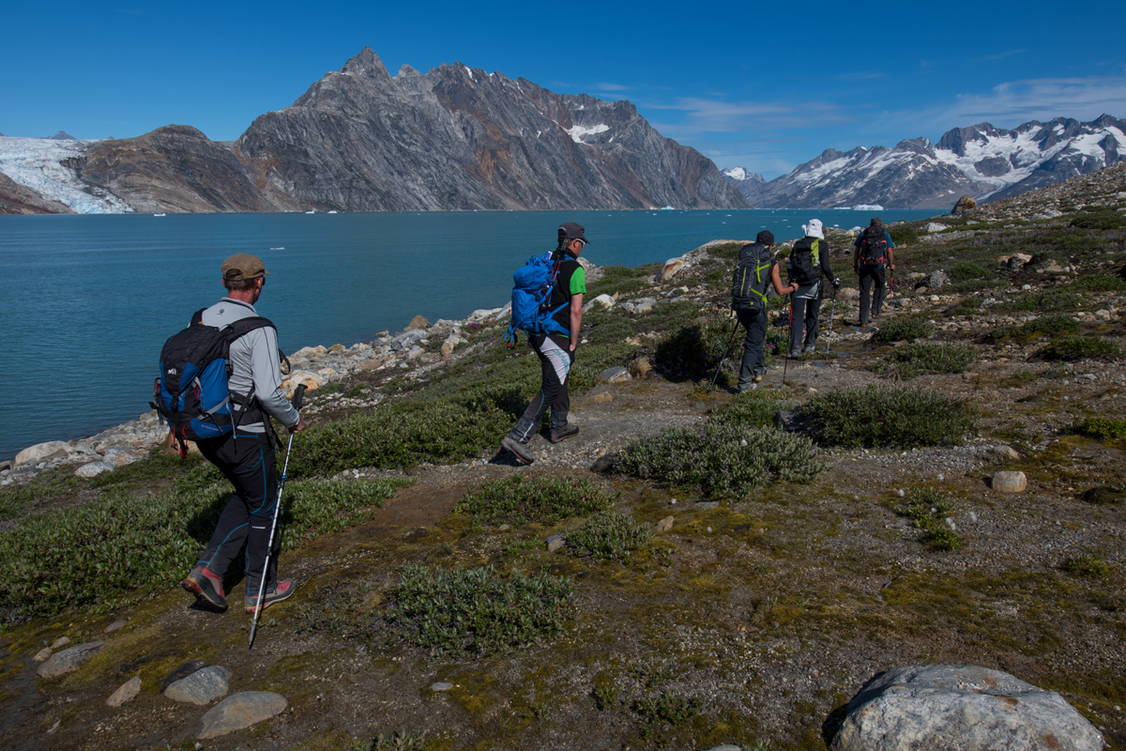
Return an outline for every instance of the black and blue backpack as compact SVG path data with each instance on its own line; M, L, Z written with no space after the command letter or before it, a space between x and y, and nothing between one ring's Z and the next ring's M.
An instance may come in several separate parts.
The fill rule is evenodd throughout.
M236 321L222 329L202 324L202 309L194 314L188 327L170 337L161 349L159 374L154 383L154 399L150 404L168 424L171 432L178 442L181 458L187 455L186 439L194 441L228 435L257 407L253 395L245 396L231 393L228 386L231 369L229 353L231 343L254 329L275 326L265 317L249 317Z
M771 270L774 264L773 254L764 245L756 243L746 245L741 249L739 260L734 270L732 282L732 308L736 310L748 310L765 311L768 306L767 292L771 281Z
M569 334L568 330L554 320L554 315L571 304L569 299L554 309L550 308L551 297L563 258L563 251L551 251L530 258L514 272L513 279L511 323L504 337L505 344L510 347L516 345L518 329L529 335L543 335L551 333Z

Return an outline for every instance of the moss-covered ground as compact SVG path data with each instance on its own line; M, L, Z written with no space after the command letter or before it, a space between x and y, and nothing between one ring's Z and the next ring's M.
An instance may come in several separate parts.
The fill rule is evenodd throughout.
M264 612L254 650L246 650L247 618L195 609L174 583L208 526L207 510L223 489L205 466L159 456L89 481L56 471L0 496L0 551L25 557L24 587L37 586L35 543L80 549L41 594L0 595L0 718L7 740L26 748L191 748L204 710L162 698L159 681L186 660L204 659L232 670L231 690L274 690L288 697L288 710L270 722L207 743L208 748L394 749L687 749L730 743L761 751L824 749L827 721L872 674L900 665L934 662L983 664L1060 693L1104 732L1111 749L1126 749L1126 577L1123 421L1126 383L1115 352L1126 336L1123 322L1098 311L1125 310L1123 226L1079 207L1073 215L1020 222L967 218L927 241L920 222L898 228L900 275L945 269L955 282L937 293L900 281L885 316L909 321L882 338L858 328L843 303L836 308L834 351L771 368L759 396L708 388L729 329L722 308L733 247L718 247L665 285L652 283L653 269L610 268L590 291L660 299L652 314L591 310L572 385L579 436L555 447L536 438L537 463L521 469L496 452L496 443L536 388L537 364L527 352L505 352L495 327L474 332L465 355L424 374L366 375L340 388L388 395L371 412L310 411L313 427L296 442L291 530L281 569L302 583L295 599ZM681 467L673 478L659 475L675 435L761 439L777 408L805 408L811 418L838 419L831 394L863 395L865 387L894 393L902 410L935 393L972 416L951 431L917 440L882 439L889 429L791 454L812 463L805 471L783 472L772 466L717 491ZM97 509L102 537L128 536L145 503L168 511L164 548L131 558L116 544L68 532L70 520ZM63 636L107 643L81 670L51 683L35 677L31 655ZM956 368L880 369L907 338L925 342L910 359L932 362L947 344L975 348ZM590 469L599 458L646 445L644 477ZM657 367L648 377L600 385L597 372L641 357ZM1003 271L997 258L1020 252L1058 262L1066 272ZM1025 471L1030 487L1021 494L998 494L986 482L999 469ZM1109 342L1109 346L1070 345L1078 360L1043 358L1038 351L1070 336ZM104 698L135 674L142 678L142 695L119 709L106 708ZM106 579L100 569L126 557L133 577ZM700 445L698 463L723 460ZM105 626L122 617L127 625L107 635Z

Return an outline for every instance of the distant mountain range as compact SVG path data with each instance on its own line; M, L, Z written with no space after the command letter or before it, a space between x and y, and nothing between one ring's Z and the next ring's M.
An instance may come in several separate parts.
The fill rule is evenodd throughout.
M1126 121L1105 114L1089 123L1061 117L1046 123L1031 121L1011 130L998 129L987 123L949 130L935 145L923 137L902 141L895 147L859 147L843 153L831 149L771 182L740 167L724 172L752 206L766 208L826 208L867 205L903 208L950 208L961 195L971 195L979 201L1000 200L1126 160Z
M100 141L51 141L7 138L0 142L0 171L25 189L18 202L0 186L0 212L57 200L77 211L203 212L212 211L649 208L671 206L681 208L746 207L738 189L703 155L658 134L629 102L556 94L527 81L458 64L440 66L423 75L406 65L392 77L376 54L367 47L337 71L326 74L288 108L259 116L235 143L211 142L201 131L186 125L168 125L136 138Z

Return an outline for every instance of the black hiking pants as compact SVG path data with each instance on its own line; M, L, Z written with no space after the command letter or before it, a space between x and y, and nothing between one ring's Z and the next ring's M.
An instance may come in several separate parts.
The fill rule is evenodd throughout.
M858 269L859 281L859 315L860 325L866 325L869 320L869 303L872 318L880 316L886 285L886 273L884 265L860 265Z
M248 596L256 596L262 575L277 496L278 479L274 446L268 434L245 434L197 441L202 454L221 471L235 488L222 510L215 530L197 565L204 566L220 576L224 576L245 545L244 568L246 579L245 586ZM276 563L280 540L280 529L275 533L274 548L266 583L269 591L276 581Z
M803 348L803 333L804 335L804 349L810 351L814 350L819 330L819 316L821 301L819 297L803 298L791 296L792 314L790 330L790 354L801 352Z
M551 429L555 430L566 426L570 404L567 383L570 369L574 361L574 353L569 350L569 343L566 338L549 336L531 336L528 342L541 361L541 389L529 404L522 416L510 432L513 437L525 443L537 428L546 410L551 409Z
M754 309L736 309L736 315L739 323L745 330L742 358L739 375L738 387L741 391L750 384L755 376L765 375L764 343L767 327L767 312Z

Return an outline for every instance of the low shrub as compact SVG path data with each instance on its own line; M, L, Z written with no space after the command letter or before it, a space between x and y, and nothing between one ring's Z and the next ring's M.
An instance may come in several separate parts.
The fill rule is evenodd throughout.
M1086 554L1080 556L1072 557L1063 561L1060 567L1065 572L1075 576L1090 578L1104 578L1112 571L1109 563L1101 556L1093 554Z
M886 321L880 325L873 338L876 342L887 343L911 340L928 337L932 332L932 326L926 319L916 316L900 316Z
M918 540L932 549L948 551L961 547L962 541L955 531L948 527L945 521L951 514L954 508L953 499L942 492L929 488L918 488L908 493L898 512L912 521L913 525L922 532Z
M617 496L591 480L584 479L530 478L515 475L503 479L486 482L467 494L454 509L472 516L484 523L496 526L503 524L520 525L532 522L546 523L607 510L613 506Z
M1118 483L1116 484L1093 487L1086 490L1080 495L1080 499L1085 502L1097 505L1111 505L1126 502L1126 483Z
M918 241L920 234L920 227L916 224L896 224L888 227L888 231L897 246L910 244Z
M654 367L668 379L678 381L690 380L696 381L711 377L732 340L733 325L726 321L715 320L704 323L694 323L680 328L659 342L654 355ZM738 339L732 350L737 349Z
M382 733L367 741L357 742L350 747L349 751L427 751L435 747L430 741L430 737L425 733L416 735L396 731L388 735Z
M1077 320L1067 315L1056 314L1036 318L1018 325L1002 326L985 333L981 338L985 343L997 343L1009 340L1015 340L1027 343L1043 337L1052 338L1065 335L1079 333L1080 326Z
M82 505L28 517L15 527L0 533L0 565L6 572L5 588L0 589L0 623L15 623L31 617L52 615L71 607L87 607L98 613L172 586L188 570L214 526L215 518L227 495L213 491L211 503L201 508L200 492L170 490L136 497L118 488ZM389 480L369 480L344 483L319 482L289 483L285 499L289 521L283 540L287 546L357 520L359 508L378 505L402 483Z
M1096 416L1085 418L1077 423L1073 428L1075 432L1086 435L1101 441L1126 439L1126 419L1120 419Z
M1070 224L1074 227L1088 229L1105 230L1126 227L1126 215L1113 208L1098 208L1085 210L1073 217Z
M1049 361L1059 361L1072 362L1084 359L1092 359L1106 361L1115 361L1122 358L1123 354L1121 347L1115 342L1109 339L1091 336L1068 336L1053 341L1034 353L1034 358Z
M476 456L486 447L496 443L524 408L526 398L520 386L479 386L466 391L456 399L423 402L407 401L393 403L372 413L350 416L334 422L311 427L298 436L290 467L293 476L325 475L356 467L369 466L388 469L407 468L422 462L457 461Z
M799 416L809 421L815 439L823 445L853 447L907 448L932 445L955 445L973 428L973 412L964 401L927 390L908 386L871 385L863 387L854 387L817 395L798 410Z
M562 632L571 617L573 590L570 579L544 574L532 576L515 575L503 580L487 567L448 572L417 565L406 569L391 594L393 604L387 618L412 642L435 654L462 656L479 656L499 650L524 646Z
M969 345L958 343L951 344L935 343L907 343L894 348L878 366L881 371L891 373L902 379L908 379L922 374L963 373L978 360L977 352Z
M696 488L708 498L743 498L755 489L776 482L809 482L825 468L825 462L816 447L805 437L770 428L745 428L735 424L719 422L696 428L674 428L634 442L619 453L614 462L615 471L672 486Z
M961 282L977 280L982 280L996 275L996 271L974 262L965 261L951 265L949 273L952 279L956 282Z
M740 394L713 411L710 416L710 421L714 424L728 424L744 428L773 426L775 413L786 407L786 402L769 391L755 390Z
M1082 276L1067 286L1071 289L1092 292L1117 292L1126 291L1126 279L1114 274L1101 272Z
M1083 298L1076 292L1064 289L1060 290L1028 291L996 306L996 309L1005 312L1045 312L1072 311L1080 309L1084 306Z
M594 517L577 530L567 535L566 541L568 553L579 556L587 556L602 560L625 560L631 553L647 544L654 534L651 529L637 522L628 515L615 512L606 512Z

